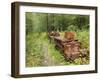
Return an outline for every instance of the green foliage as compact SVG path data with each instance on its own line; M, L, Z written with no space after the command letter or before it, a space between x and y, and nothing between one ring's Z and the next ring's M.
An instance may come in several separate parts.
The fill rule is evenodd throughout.
M76 65L89 64L89 52L87 53L87 57L83 58L80 58L76 59L73 61L69 60L71 61L65 60L65 59L63 55L60 51L55 48L55 44L52 40L51 44L48 38L47 33L47 32L52 31L59 31L62 38L64 37L64 32L67 31L75 32L76 34L76 39L78 39L81 44L81 48L85 49L84 48L89 50L89 16L83 15L79 15L63 14L59 14L43 13L38 13L26 12L26 67L44 66L48 66L63 65Z
M81 43L81 48L84 48L89 49L89 31L87 30L80 30L82 31L77 30L76 36L77 34L77 38Z
M40 13L36 13L26 12L26 34L33 32L43 32L47 30L47 14L43 13L45 14Z
M77 31L78 27L73 25L69 25L71 26L68 26L67 31Z
M40 64L40 67L43 60L43 54L42 56L43 53L39 51L42 51L42 47L41 36L40 38L36 38L39 36L39 33L30 33L32 34L28 34L26 37L26 67L28 64L29 67L34 66L39 66Z
M39 32L54 31L66 31L67 29L70 30L72 29L72 31L75 30L75 32L78 28L80 30L85 29L89 29L89 16L83 15L79 15L65 14L60 14L46 13L38 13L26 12L26 33L35 32Z
M26 34L27 34L33 31L33 24L32 17L32 13L26 13Z
M77 15L75 19L74 20L74 24L76 27L77 25L79 29L82 30L83 28L88 29L89 28L88 24L89 26L89 16L87 16Z

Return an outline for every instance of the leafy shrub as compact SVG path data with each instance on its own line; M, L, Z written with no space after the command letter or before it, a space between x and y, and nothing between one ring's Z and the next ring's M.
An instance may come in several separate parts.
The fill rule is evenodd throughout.
M77 39L81 42L81 48L89 48L89 31L87 30L83 30L79 31L79 29L76 33L77 37L76 35Z
M79 28L77 26L71 25L69 27L68 25L67 31L75 31Z

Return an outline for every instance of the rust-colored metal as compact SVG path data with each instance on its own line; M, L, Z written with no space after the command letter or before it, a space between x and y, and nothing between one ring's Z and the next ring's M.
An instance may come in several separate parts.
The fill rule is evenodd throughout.
M75 39L75 33L73 32L65 32L64 37L66 39L70 41Z
M57 33L53 32L50 32L52 33L49 33L49 37L53 40L54 40L56 47L59 48L60 51L63 52L65 59L69 60L73 60L79 57L80 53L80 42L77 40L75 40L75 33L73 32L65 32L64 38L66 39L63 39L61 38L59 33L55 32Z
M64 51L63 51L66 59L71 60L73 60L79 57L80 50L79 52L80 48L80 43L77 41L73 40L73 41L65 43L64 46Z

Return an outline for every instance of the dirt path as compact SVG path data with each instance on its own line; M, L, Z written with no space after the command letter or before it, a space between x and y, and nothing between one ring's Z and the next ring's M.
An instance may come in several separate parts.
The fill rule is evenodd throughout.
M50 66L54 65L54 61L48 50L48 44L45 43L43 46L43 48L44 60L43 65L46 66Z

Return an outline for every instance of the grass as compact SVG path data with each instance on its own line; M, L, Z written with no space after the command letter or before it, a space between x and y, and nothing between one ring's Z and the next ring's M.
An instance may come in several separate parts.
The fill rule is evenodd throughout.
M52 66L67 65L78 65L85 64L89 64L89 56L86 58L82 59L80 58L76 59L73 61L69 61L65 60L64 56L63 55L60 51L55 48L55 46L54 42L51 42L51 44L46 33L44 32L40 33L31 33L26 35L26 67L30 67L43 66ZM81 43L81 48L84 48L89 49L89 32L85 30L81 31L77 31L76 34L77 36L76 37ZM60 33L62 37L64 36L64 32L62 32ZM83 63L82 61L83 60Z
M84 48L89 48L89 31L85 30L81 31L77 31L76 36L77 34L77 38L81 43L81 47Z

